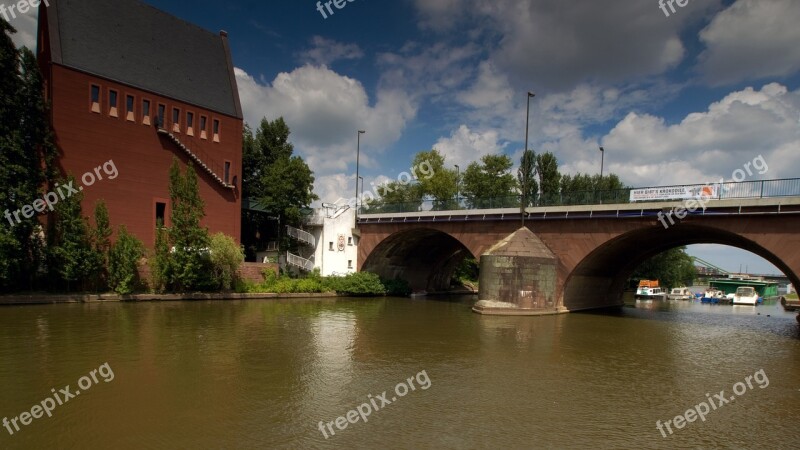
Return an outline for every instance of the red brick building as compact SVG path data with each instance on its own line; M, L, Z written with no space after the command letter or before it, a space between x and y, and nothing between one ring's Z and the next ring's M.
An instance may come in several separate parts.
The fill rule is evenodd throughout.
M39 9L38 56L45 81L45 93L51 104L52 124L60 153L59 164L64 173L71 173L84 188L83 212L90 217L97 201L103 199L107 204L112 226L123 224L150 248L154 245L156 222L161 218L170 227L169 169L175 157L185 165L191 161L197 173L206 215L203 224L213 232L223 232L240 241L242 140L243 118L226 32L209 32L136 0L50 0L50 6ZM94 169L112 160L118 176L111 180L105 171ZM81 182L81 176L89 171L102 178L89 185Z

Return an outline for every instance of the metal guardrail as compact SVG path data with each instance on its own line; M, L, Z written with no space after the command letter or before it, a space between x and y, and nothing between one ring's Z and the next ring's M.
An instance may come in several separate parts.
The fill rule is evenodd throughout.
M314 265L313 261L309 260L293 254L287 251L287 264L298 267L302 270L310 272L314 270Z
M311 233L286 225L288 236L308 245L312 247L316 247L316 239Z
M563 192L540 195L527 206L532 207L571 206L610 204L629 204L631 190L662 188L695 188L714 185L718 187L717 194L712 200L770 198L800 196L800 178L682 185L658 186L609 190ZM405 213L429 211L449 211L504 208L520 208L520 195L514 195L497 198L473 198L463 197L441 200L426 200L418 202L382 205L377 207L361 207L359 214ZM650 201L637 201L636 204L665 201L666 200L652 200Z

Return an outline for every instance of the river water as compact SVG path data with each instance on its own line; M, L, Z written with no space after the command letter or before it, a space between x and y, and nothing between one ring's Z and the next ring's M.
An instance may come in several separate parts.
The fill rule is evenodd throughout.
M44 415L41 405L50 407L52 417L17 419L20 430L0 428L0 448L374 448L800 448L800 328L794 317L773 303L755 308L676 302L634 303L613 313L579 313L547 317L494 317L471 314L472 297L452 299L370 299L82 304L0 308L0 417L15 418L26 412ZM710 409L708 404L721 390L728 403Z

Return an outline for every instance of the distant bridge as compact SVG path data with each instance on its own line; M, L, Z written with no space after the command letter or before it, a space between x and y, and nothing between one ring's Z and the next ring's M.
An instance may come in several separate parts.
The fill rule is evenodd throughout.
M502 264L509 264L506 268L492 267L503 272L501 286L481 287L480 299L494 302L480 312L511 314L544 314L621 305L625 283L637 266L650 257L676 246L706 243L728 245L746 250L765 258L785 273L795 286L800 284L800 184L795 179L764 181L751 197L716 199L708 202L705 209L689 212L681 219L673 213L673 225L663 218L685 205L683 201L531 207L525 208L526 226L533 234L513 241L513 245L535 250L502 248ZM409 281L415 290L446 291L456 266L466 257L480 258L493 247L495 252L521 225L520 207L503 208L368 214L364 210L359 217L359 270L369 270L387 278L401 277ZM789 182L799 191L783 195L767 196L772 185L785 186Z

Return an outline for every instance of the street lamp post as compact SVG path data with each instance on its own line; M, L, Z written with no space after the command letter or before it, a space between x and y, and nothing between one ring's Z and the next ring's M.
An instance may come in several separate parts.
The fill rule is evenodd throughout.
M457 203L456 208L460 208L460 167L456 163L455 167L457 170L457 177L456 181L457 185L457 192L456 199Z
M356 208L355 217L357 221L358 215L358 207L357 209L358 201L358 189L359 191L358 184L359 173L360 151L360 136L367 132L363 130L359 130L357 136L357 153L356 176L356 189L355 193L356 203Z
M523 184L522 188L523 192L521 192L520 201L521 227L525 227L525 211L527 200L526 194L528 183L529 185L528 175L526 172L523 176ZM528 151L529 122L530 99L536 95L529 91L527 94L526 122L525 141L525 147L524 152Z
M601 180L602 182L603 173L604 155L604 147L600 146L599 149L601 152L601 169L600 174Z
M361 182L361 187L360 194L358 198L361 202L361 208L363 208L363 196L364 178L360 176L358 178ZM358 200L357 203L357 211L359 210L358 205Z

